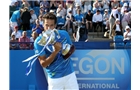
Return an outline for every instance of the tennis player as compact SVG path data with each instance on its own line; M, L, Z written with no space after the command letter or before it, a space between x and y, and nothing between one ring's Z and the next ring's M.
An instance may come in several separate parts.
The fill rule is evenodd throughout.
M51 90L79 90L79 89L76 76L74 70L73 66L72 65L72 61L69 56L67 59L64 59L63 55L60 52L62 47L62 43L61 42L57 42L52 46L47 46L49 47L51 51L50 51L46 48L38 57L38 59L42 67L44 68L48 75L48 89ZM48 13L43 16L44 28L45 31L44 32L47 30L54 30L56 26L57 21L57 17L53 14L52 13ZM62 30L57 30L60 36L65 38L65 42L71 45L73 45L69 35L66 31ZM40 36L38 36L34 43L35 53L37 54L41 51L44 46L42 46L39 44L37 43L41 40L42 36L41 34Z

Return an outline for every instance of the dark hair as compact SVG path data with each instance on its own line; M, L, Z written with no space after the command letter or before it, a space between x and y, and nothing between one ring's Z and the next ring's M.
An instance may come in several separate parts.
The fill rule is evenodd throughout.
M54 20L55 24L57 23L57 18L55 14L49 12L43 15L43 23L45 19L49 19Z
M88 10L89 14L91 11L92 10Z
M99 8L96 12L100 12Z

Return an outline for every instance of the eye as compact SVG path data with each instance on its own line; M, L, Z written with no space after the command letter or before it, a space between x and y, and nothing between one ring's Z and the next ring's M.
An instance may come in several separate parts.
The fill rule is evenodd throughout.
M48 24L46 24L46 27L48 27Z

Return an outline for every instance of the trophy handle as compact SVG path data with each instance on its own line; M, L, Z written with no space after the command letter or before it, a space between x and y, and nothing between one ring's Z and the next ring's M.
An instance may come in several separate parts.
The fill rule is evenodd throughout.
M70 51L64 56L63 57L65 60L69 58L74 52L75 50L75 46L73 45L71 45Z
M56 32L58 40L60 37L60 35L58 31L56 30L58 29L54 29L54 32Z

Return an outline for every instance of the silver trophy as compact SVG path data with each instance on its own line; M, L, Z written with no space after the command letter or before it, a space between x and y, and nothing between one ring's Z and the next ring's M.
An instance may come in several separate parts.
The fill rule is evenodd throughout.
M62 45L62 51L61 49L64 60L65 59L67 59L75 50L75 49L74 45L71 45L65 42L66 38L67 37L62 36L64 37L60 36L59 32L55 29L53 30L46 30L45 33L44 31L42 35L43 35L41 39L38 43L38 44L42 46L46 46L46 48L50 51L48 47L48 45L52 44L51 45L53 46L56 42L60 42Z

